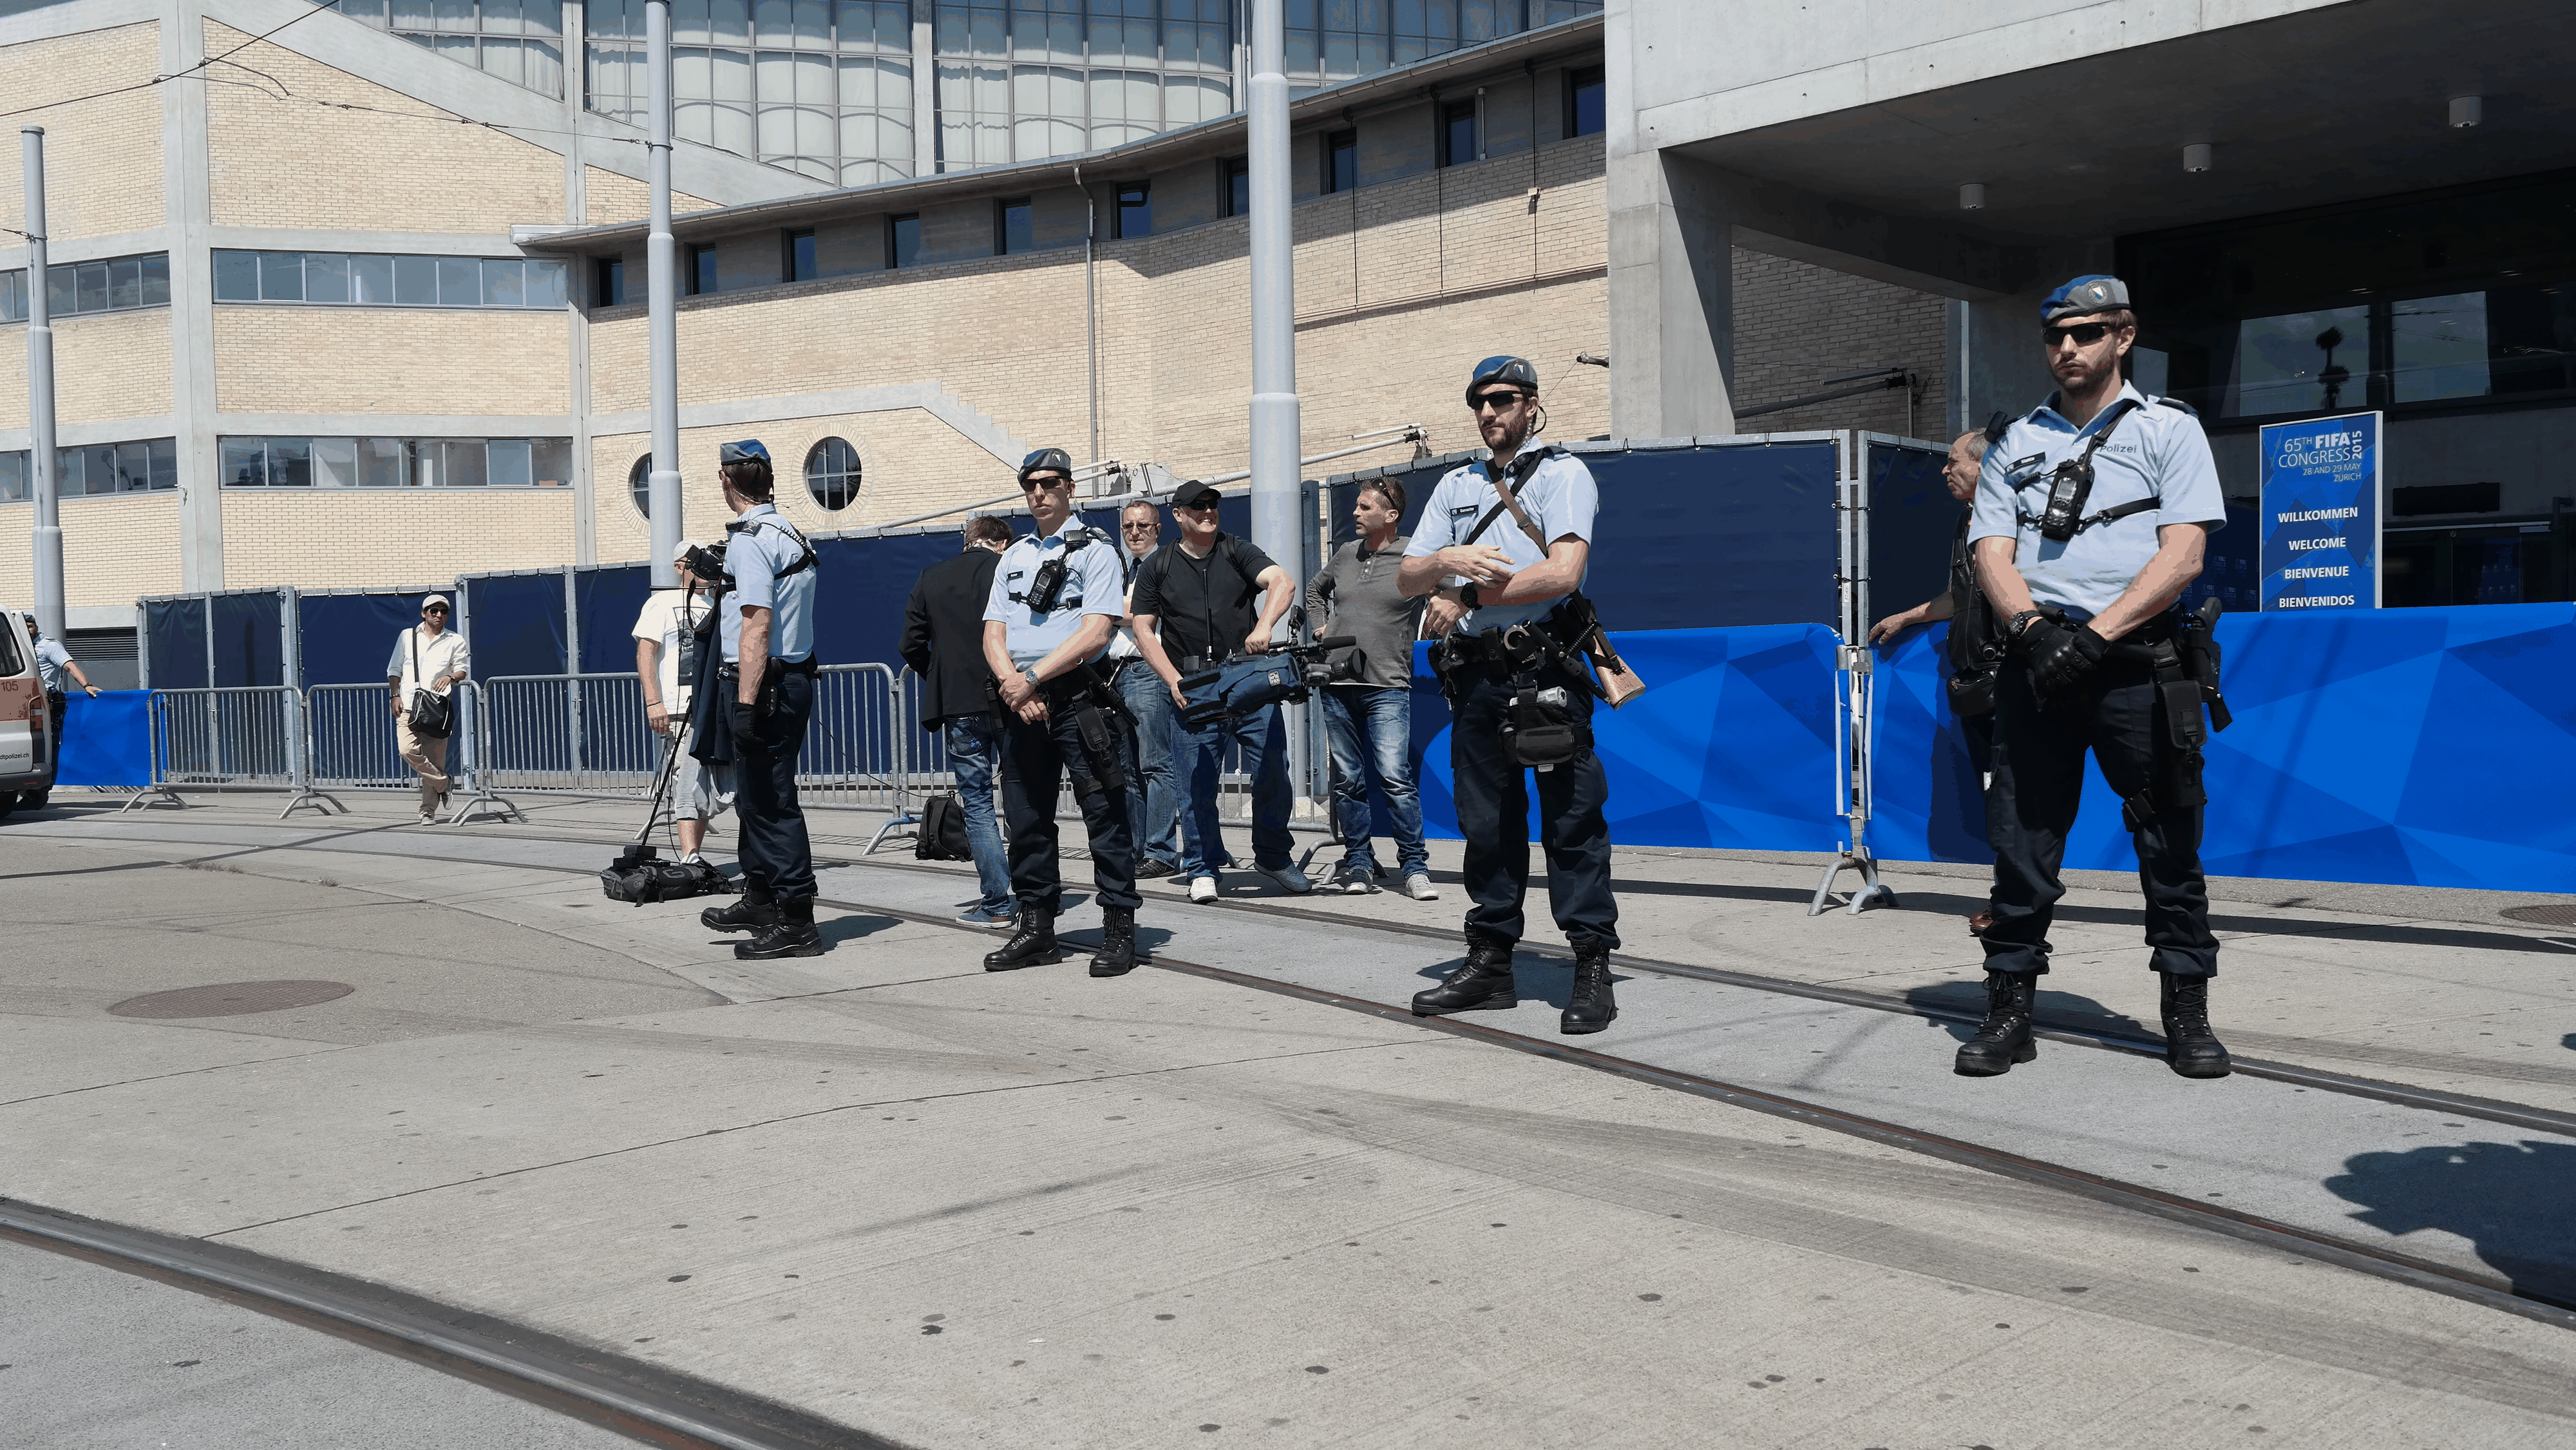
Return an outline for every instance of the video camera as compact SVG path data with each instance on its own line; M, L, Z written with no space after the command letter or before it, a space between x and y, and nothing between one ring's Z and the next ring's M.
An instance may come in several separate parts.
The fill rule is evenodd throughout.
M1304 702L1315 687L1360 678L1366 663L1357 651L1337 661L1330 657L1357 644L1354 636L1336 635L1306 643L1275 646L1266 654L1239 654L1212 668L1183 677L1179 683L1187 703L1179 714L1184 723L1202 725L1222 719L1248 717L1273 704Z
M708 583L719 594L732 591L736 585L726 567L725 543L720 542L713 545L694 545L682 556L682 564L697 578Z

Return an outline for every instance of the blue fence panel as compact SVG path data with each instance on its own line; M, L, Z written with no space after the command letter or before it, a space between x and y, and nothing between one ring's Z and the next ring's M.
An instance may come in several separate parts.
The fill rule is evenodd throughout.
M900 667L899 645L906 603L920 571L961 551L963 535L954 529L933 534L815 540L820 572L815 601L815 649L823 664L884 663ZM1026 520L1017 520L1015 532L1027 532Z
M1942 472L1947 454L1873 443L1867 451L1870 516L1869 568L1872 612L1880 617L1946 593L1952 545L1961 513L1968 507L1951 498Z
M201 596L143 600L144 640L151 686L162 689L199 689L208 686L207 629L207 600Z
M424 588L394 592L314 593L297 595L301 685L373 683L387 679L387 666L401 631L419 623L419 603L429 592L450 593L449 588Z
M2576 893L2576 734L2576 605L2559 603L2315 614L2228 614L2219 625L2233 726L2207 746L2204 864L2212 874ZM1940 692L1937 632L1925 632L1881 665L1873 847L1890 859L1988 860L1960 773L1966 751ZM2070 867L2135 869L2117 798L2089 764L2084 801L2064 858Z
M55 784L59 786L142 787L151 785L150 692L136 690L104 693L94 699L76 691L69 696Z
M1597 749L1608 771L1610 835L1617 844L1815 851L1834 849L1841 825L1832 812L1835 799L1833 634L1820 625L1793 624L1726 629L1654 631L1613 635L1621 654L1653 687L1621 711L1600 706L1593 717ZM1427 645L1417 646L1414 720L1427 834L1458 839L1448 746L1449 713L1428 672Z
M651 570L642 564L582 569L576 572L575 597L580 627L580 674L633 671L636 654L632 630L651 591Z
M219 687L281 685L285 682L282 631L283 597L276 592L222 593L210 596L214 657L214 684Z
M546 573L474 576L459 581L459 591L467 595L470 609L460 608L457 615L471 653L471 673L478 678L566 673L565 583L559 571ZM631 649L625 668L632 670Z

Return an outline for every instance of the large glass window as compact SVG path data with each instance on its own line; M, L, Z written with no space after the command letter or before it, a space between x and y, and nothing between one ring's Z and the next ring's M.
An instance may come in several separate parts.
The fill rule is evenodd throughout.
M1300 92L1329 86L1603 9L1600 0L1287 0L1287 74L1293 89Z
M1233 110L1233 0L938 0L934 15L940 169L952 171L1107 147L1221 116Z
M56 458L56 492L57 498L173 490L177 487L176 448L174 437L126 442L58 447ZM30 501L34 493L29 451L0 452L0 503Z
M167 253L153 253L96 261L56 264L49 267L46 297L51 318L169 305L170 289ZM27 275L24 269L0 273L0 322L26 321L29 305Z
M674 129L679 136L842 185L863 185L913 174L911 4L901 0L680 0L673 6ZM589 108L638 126L645 125L644 0L592 0L585 10Z
M316 0L323 6L375 27L388 30L420 46L523 87L554 97L562 94L561 8L557 0Z
M216 251L213 256L217 302L290 302L320 305L382 305L554 310L567 304L565 262L511 258L492 259L287 252ZM159 284L161 298L167 302L166 258ZM142 279L142 295L153 295L148 273Z
M229 437L218 440L222 483L229 488L561 487L569 483L571 439L444 439Z

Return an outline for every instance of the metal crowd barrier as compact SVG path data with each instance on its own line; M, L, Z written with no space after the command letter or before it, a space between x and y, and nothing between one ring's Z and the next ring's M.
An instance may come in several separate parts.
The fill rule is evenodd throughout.
M416 791L418 779L400 757L387 688L378 683L309 686L304 693L307 793L339 806L326 792L334 790ZM479 742L490 713L478 682L462 681L451 687L456 716L445 763L452 782L450 825L459 824L485 811L505 819L521 819L516 807L493 791Z
M643 800L652 793L663 750L663 739L648 727L641 684L632 672L500 677L479 682L488 708L482 739L482 763L497 789L618 800Z
M280 818L302 805L321 807L304 768L305 729L301 698L293 688L254 686L153 690L147 706L152 782L120 807L120 812L159 803L186 807L178 787L201 790L287 790L292 794Z

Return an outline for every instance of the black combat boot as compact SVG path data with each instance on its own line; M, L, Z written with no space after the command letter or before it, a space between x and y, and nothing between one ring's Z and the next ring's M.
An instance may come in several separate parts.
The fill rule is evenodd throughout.
M718 931L759 931L772 925L780 919L779 907L766 896L755 894L752 888L746 886L744 894L733 903L703 910L699 921L708 929Z
M1562 1015L1560 1031L1568 1036L1603 1031L1617 1015L1607 948L1599 946L1577 946L1573 984L1568 1004Z
M1990 1009L1975 1035L1957 1050L1954 1071L1961 1076L1992 1076L2007 1073L2014 1064L2034 1060L2037 1051L2032 1036L2036 974L1988 971L1986 983Z
M1133 909L1103 908L1104 923L1101 948L1092 956L1088 967L1089 975L1098 978L1113 977L1126 974L1138 964Z
M2190 1078L2218 1078L2231 1074L2230 1055L2215 1034L2208 1020L2209 977L2160 973L2162 1023L2167 1043L2167 1061L2175 1073Z
M822 954L824 946L814 922L814 900L810 897L789 900L777 905L775 918L749 941L735 944L734 955L738 960L759 960L786 957L810 957Z
M1054 911L1023 902L1013 934L1003 946L985 957L984 968L988 971L1001 971L1061 962L1065 956L1054 934Z
M1509 1009L1518 1006L1512 963L1512 945L1469 935L1467 960L1437 987L1415 994L1410 1007L1415 1016L1443 1015L1459 1011Z

